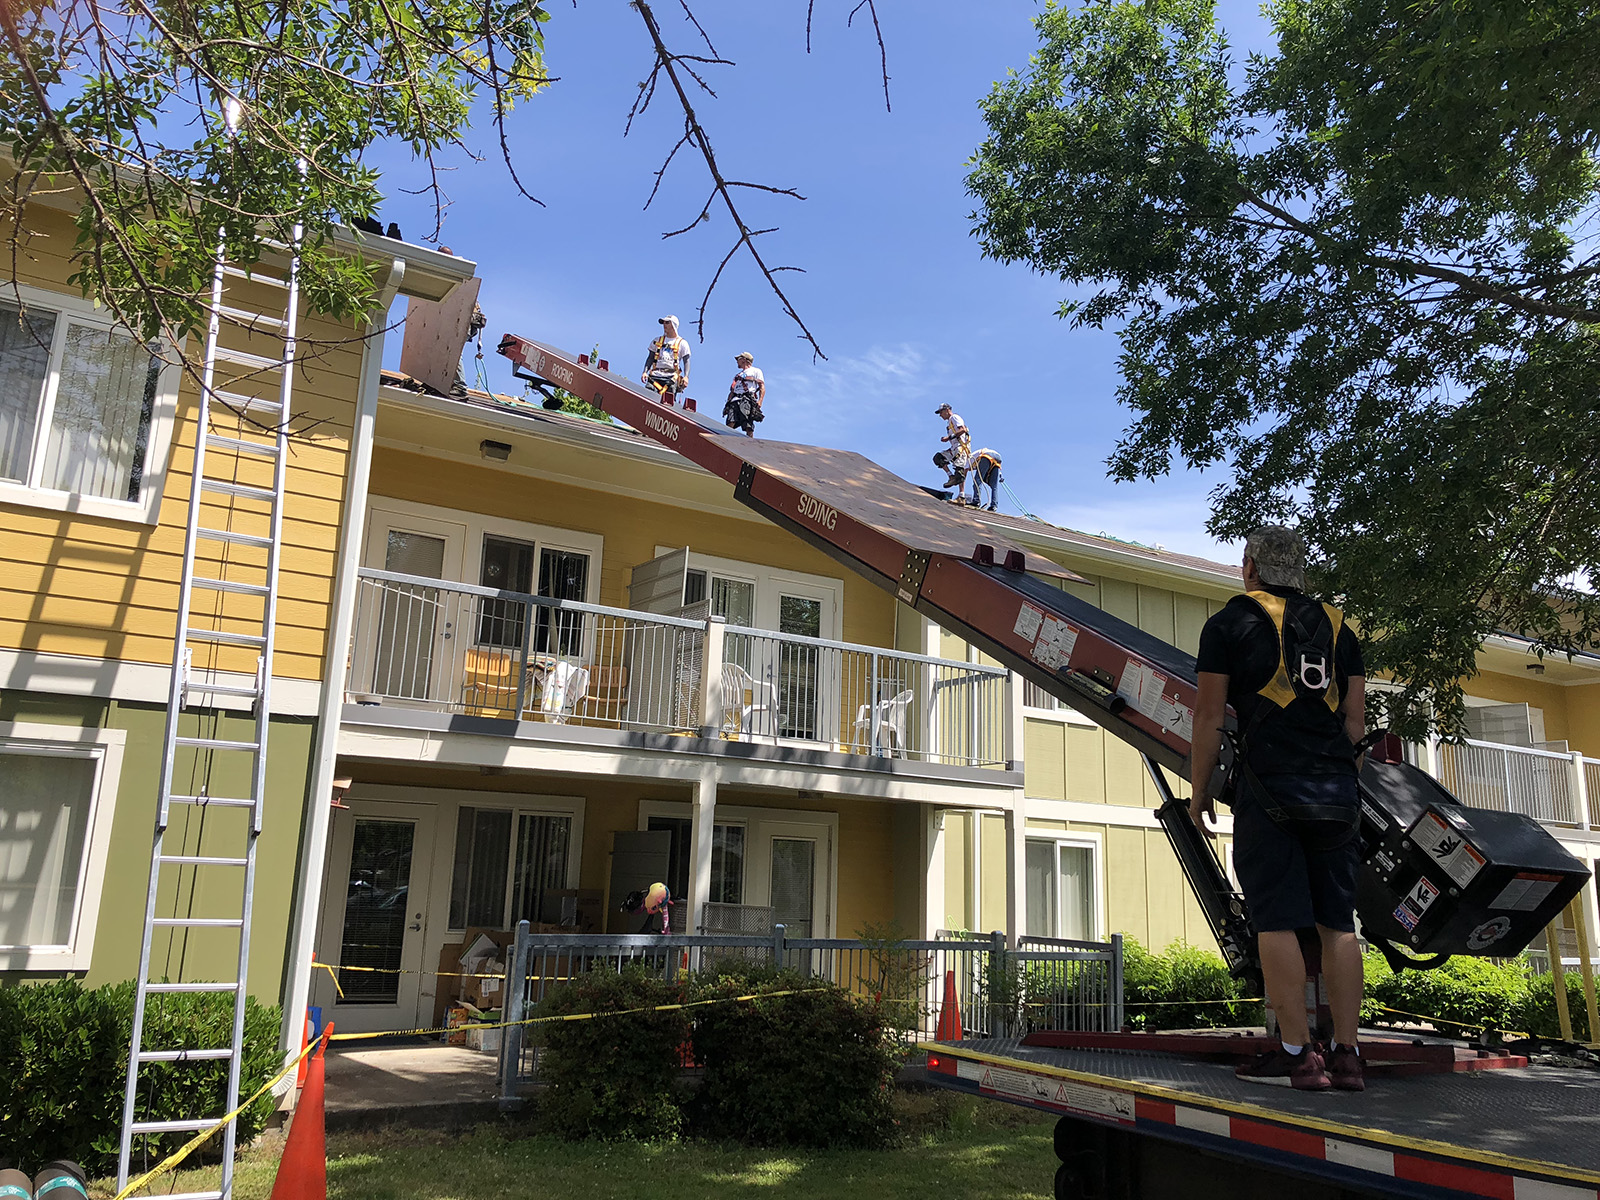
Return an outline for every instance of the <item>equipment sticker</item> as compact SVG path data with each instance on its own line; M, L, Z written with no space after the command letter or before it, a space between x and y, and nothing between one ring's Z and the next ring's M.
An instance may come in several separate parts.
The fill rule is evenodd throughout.
M1131 658L1126 662L1116 691L1129 705L1151 720L1159 721L1158 711L1163 699L1162 693L1168 682L1167 677L1145 664Z
M1418 922L1439 894L1439 890L1427 878L1420 878L1417 883L1406 895L1399 906L1394 911L1393 916L1408 932L1414 930Z
M1469 949L1475 952L1484 950L1489 946L1505 937L1511 928L1511 919L1502 915L1480 924L1469 933L1466 940Z
M1193 710L1180 702L1174 697L1163 697L1158 716L1159 723L1164 730L1175 730L1184 740L1193 743Z
M1103 1120L1109 1119L1129 1124L1135 1120L1134 1096L1130 1093L1088 1086L1069 1081L1050 1078L1018 1070L984 1064L978 1082L980 1091L1019 1098L1039 1106L1082 1114Z
M1531 912L1537 909L1562 880L1560 875L1529 873L1519 873L1505 886L1498 896L1488 904L1491 909Z
M1380 831L1387 830L1389 823L1387 818L1364 798L1361 801L1361 810L1364 816Z
M1036 638L1044 615L1042 611L1025 603L1020 608L1019 614L1014 626L1014 633L1025 640L1032 641Z
M1040 624L1032 650L1032 657L1053 671L1058 669L1068 661L1078 636L1078 631L1053 616L1045 616Z
M1465 887L1485 865L1485 859L1461 833L1449 827L1437 813L1431 810L1424 813L1411 832L1414 841L1435 862L1441 865L1458 886Z

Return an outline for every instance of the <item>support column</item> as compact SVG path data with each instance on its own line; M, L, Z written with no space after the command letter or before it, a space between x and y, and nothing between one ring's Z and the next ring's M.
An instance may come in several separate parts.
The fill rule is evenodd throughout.
M1022 790L1015 790L1004 815L1006 843L1005 865L1006 869L1006 931L1010 945L1014 948L1024 931L1026 914L1025 846L1026 836L1025 802Z
M1576 816L1580 828L1586 830L1590 829L1590 797L1588 792L1585 761L1585 757L1580 750L1571 754L1574 776L1573 792L1575 800Z
M932 939L938 929L946 927L946 842L945 837L946 815L944 810L929 807L923 810L923 832L924 874L922 931L918 936L924 939Z
M1005 682L1003 756L1009 770L1021 773L1024 769L1025 724L1023 703L1024 695L1024 680L1018 672L1010 672Z
M714 764L706 764L693 785L693 805L691 835L692 851L685 929L690 935L698 932L704 907L709 901L710 892L714 821L718 786L718 773Z
M725 656L725 638L726 620L718 615L708 619L704 640L701 667L700 692L700 737L716 739L721 736L725 719L725 708L728 698L723 695L722 669Z

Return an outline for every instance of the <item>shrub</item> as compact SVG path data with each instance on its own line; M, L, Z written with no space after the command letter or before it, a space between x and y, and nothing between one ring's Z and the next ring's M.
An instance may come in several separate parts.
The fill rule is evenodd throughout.
M1551 974L1529 975L1528 988L1520 1018L1520 1028L1528 1033L1547 1038L1561 1037L1559 1017L1556 1007L1554 978ZM1577 969L1569 969L1565 976L1569 1012L1575 1041L1592 1041L1596 1039L1588 1028L1588 1020L1581 975Z
M829 983L767 968L727 973L696 981L695 999L724 999L756 992L764 997L753 1001L717 1004L695 1010L694 1054L704 1067L703 1082L691 1108L698 1127L708 1133L762 1146L882 1146L894 1132L892 1109L894 1077L901 1056L878 1003L853 999L845 989Z
M1435 970L1406 970L1376 979L1372 997L1392 1009L1428 1018L1435 1027L1449 1034L1473 1033L1488 1026L1498 1030L1520 1029L1526 1013L1530 972L1524 959L1514 959L1502 965L1486 959L1456 956ZM1405 1021L1409 1018L1383 1013L1385 1019Z
M132 982L87 989L74 979L0 990L0 1157L35 1167L58 1157L79 1161L93 1177L116 1168L135 991ZM228 1063L220 1061L188 1064L147 1064L141 1068L137 1120L171 1120L223 1113ZM146 1012L145 1045L166 1048L224 1047L231 1040L233 998L219 994L178 994L150 998ZM279 1069L279 1009L247 1000L241 1098L247 1097ZM241 1146L256 1137L276 1106L269 1093L239 1117L237 1139ZM189 1133L147 1137L135 1155L152 1163L189 1139Z
M1247 994L1244 984L1230 975L1224 961L1216 954L1175 941L1160 955L1151 954L1135 939L1124 935L1124 992L1127 1022L1133 1029L1149 1031L1168 1029L1209 1028L1257 1024L1263 1019L1261 1002Z
M542 1046L538 1072L548 1086L540 1110L547 1129L573 1140L589 1137L655 1139L676 1137L683 1121L672 1089L681 1063L681 1050L690 1037L689 1017L680 1009L578 1021L557 1021L533 1025L531 1037ZM621 971L595 969L551 990L532 1015L542 1017L592 1012L603 1013L681 1003L684 990L641 964L630 964Z

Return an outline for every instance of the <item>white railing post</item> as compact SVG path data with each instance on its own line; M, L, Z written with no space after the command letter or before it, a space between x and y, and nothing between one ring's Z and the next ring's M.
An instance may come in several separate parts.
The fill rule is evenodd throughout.
M1441 772L1440 740L1435 736L1430 735L1424 742L1424 767L1428 774L1436 780L1443 782Z
M1002 758L1007 764L1007 769L1019 772L1023 770L1025 731L1025 722L1022 702L1025 683L1019 673L1009 672L1004 681L1004 694L1002 718L1003 726Z
M1589 799L1584 755L1581 751L1572 753L1571 758L1574 781L1573 793L1576 812L1575 816L1580 829L1586 830L1590 828L1590 818Z
M707 620L701 667L701 693L700 697L701 719L700 733L702 737L716 738L721 735L725 718L725 698L723 694L722 671L725 654L726 621L723 617L713 616Z
M869 714L869 742L867 752L870 756L879 753L881 714L879 706L879 655L874 651L870 657L870 663L867 693L867 702Z

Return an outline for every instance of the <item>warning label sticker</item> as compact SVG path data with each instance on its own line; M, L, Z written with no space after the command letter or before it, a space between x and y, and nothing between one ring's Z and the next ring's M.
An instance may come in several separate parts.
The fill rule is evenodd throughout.
M1534 912L1559 884L1561 877L1557 875L1533 873L1518 873L1489 904L1491 909Z
M1026 640L1030 641L1035 640L1044 617L1044 612L1025 603L1020 608L1019 614L1014 626L1014 634Z
M1159 721L1158 713L1164 699L1163 692L1168 682L1168 678L1145 664L1130 658L1126 663L1119 681L1117 692L1128 704L1148 718Z
M1393 917L1408 931L1412 931L1439 894L1439 890L1427 878L1420 878L1393 912Z
M1361 802L1361 810L1364 816L1380 831L1387 830L1389 823L1388 818L1364 799Z
M1094 1087L999 1066L985 1065L978 1080L980 1090L1021 1099L1040 1106L1082 1114L1102 1119L1132 1122L1135 1118L1134 1096L1130 1093Z
M1458 831L1450 827L1438 813L1429 810L1421 817L1411 831L1412 839L1432 860L1441 865L1453 881L1463 888L1475 877L1485 864L1484 856Z
M1045 616L1039 626L1031 653L1033 658L1052 670L1057 670L1068 662L1078 636L1078 630L1052 616Z
M1193 710L1180 702L1174 697L1164 697L1158 712L1158 719L1163 729L1176 731L1186 741L1193 742Z

